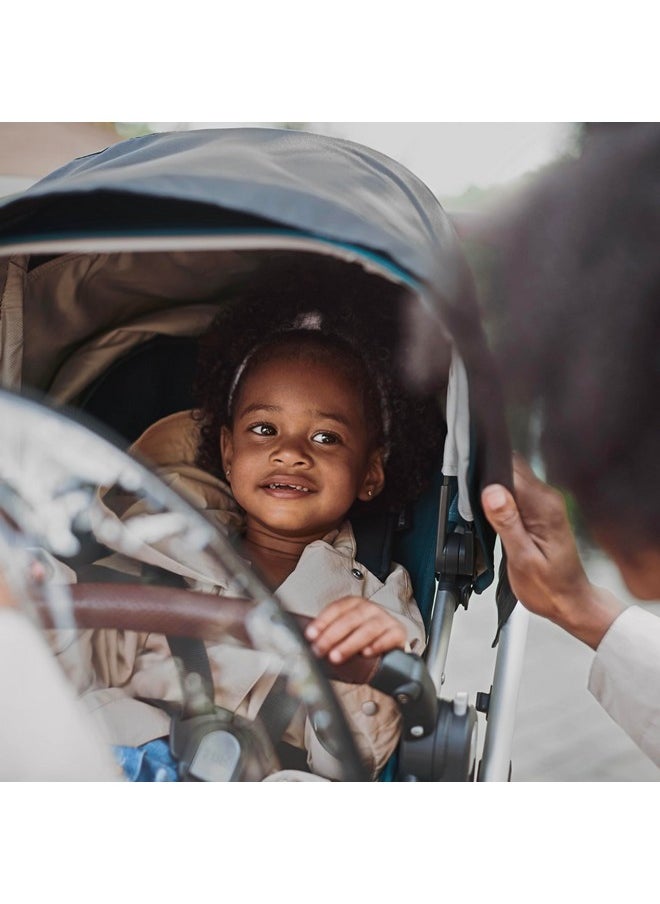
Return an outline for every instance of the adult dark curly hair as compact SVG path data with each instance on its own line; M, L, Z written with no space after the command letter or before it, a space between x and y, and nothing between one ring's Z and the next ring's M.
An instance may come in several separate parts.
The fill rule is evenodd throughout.
M385 469L385 489L369 506L369 510L400 510L420 495L441 459L446 427L437 395L423 394L405 384L403 361L406 353L402 308L411 300L410 290L363 269L360 265L309 253L292 255L274 254L236 288L231 300L224 303L209 331L201 339L195 390L195 416L201 423L197 465L217 476L222 476L219 443L220 427L231 424L228 397L238 369L250 351L277 335L299 326L303 315L319 314L321 332L349 345L363 363L365 407L377 422L373 430L377 442L384 429L380 401L384 396L390 420L386 438L388 453ZM367 503L357 502L352 515Z
M509 399L536 406L542 417L541 449L549 481L572 492L589 527L605 528L623 550L660 543L660 432L656 413L660 391L660 126L656 123L602 124L586 142L580 157L562 162L539 181L517 214L504 249L508 322L507 340L497 350Z

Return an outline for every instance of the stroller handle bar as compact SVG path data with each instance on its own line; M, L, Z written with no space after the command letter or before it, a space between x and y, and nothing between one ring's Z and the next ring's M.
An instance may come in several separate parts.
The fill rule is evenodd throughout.
M228 637L245 644L251 643L247 618L255 603L243 598L223 597L177 587L118 582L89 582L73 584L69 586L74 623L80 629L110 629L162 634L166 636L218 642ZM339 665L323 660L320 665L327 678L353 684L367 684L393 697L399 707L402 717L404 737L413 739L432 735L436 728L438 704L434 686L423 662L417 655L396 649L381 656L367 657L357 654ZM46 601L37 601L36 606L37 614L46 628L55 627L52 615ZM302 631L312 618L287 613Z
M75 624L79 629L113 629L191 638L218 642L227 637L246 644L251 642L246 625L246 617L255 604L247 599L227 597L167 586L144 585L139 583L90 582L73 584L69 586ZM350 683L369 684L380 668L382 657L366 657L357 655L343 663L336 665L324 662L326 674L330 678ZM51 628L55 626L46 601L37 603L37 612L45 628ZM312 618L295 614L294 619L302 631Z

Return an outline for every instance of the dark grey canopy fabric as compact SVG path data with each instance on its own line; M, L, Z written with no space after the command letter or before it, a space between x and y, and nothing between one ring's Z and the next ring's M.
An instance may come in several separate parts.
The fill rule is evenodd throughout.
M143 196L143 205L163 199L191 202L215 210L217 227L227 221L222 212L235 211L292 229L371 250L390 259L410 275L452 297L455 290L457 242L451 223L430 190L408 170L380 153L355 143L302 132L275 129L239 128L164 133L123 141L99 153L75 160L52 173L18 197L7 199L0 206L0 236L7 237L30 221L38 229L40 216L54 199L67 196L72 201L58 219L61 232L77 226L76 199L99 192ZM133 229L142 205L126 204L124 227ZM194 215L188 225L195 227Z

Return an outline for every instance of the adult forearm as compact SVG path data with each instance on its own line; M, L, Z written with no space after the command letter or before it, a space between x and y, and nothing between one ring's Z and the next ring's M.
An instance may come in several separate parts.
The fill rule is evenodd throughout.
M550 611L540 611L538 607L530 606L533 611L545 616L572 635L595 650L614 621L625 609L624 605L610 592L586 581L586 584L576 589L575 595L563 600Z

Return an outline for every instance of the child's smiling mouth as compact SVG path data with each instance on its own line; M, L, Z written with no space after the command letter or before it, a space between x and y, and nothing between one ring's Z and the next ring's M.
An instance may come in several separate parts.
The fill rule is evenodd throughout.
M283 475L277 475L264 481L261 486L267 492L276 494L279 496L294 495L292 496L306 495L314 492L315 488L307 481L302 481L298 479L287 478Z

